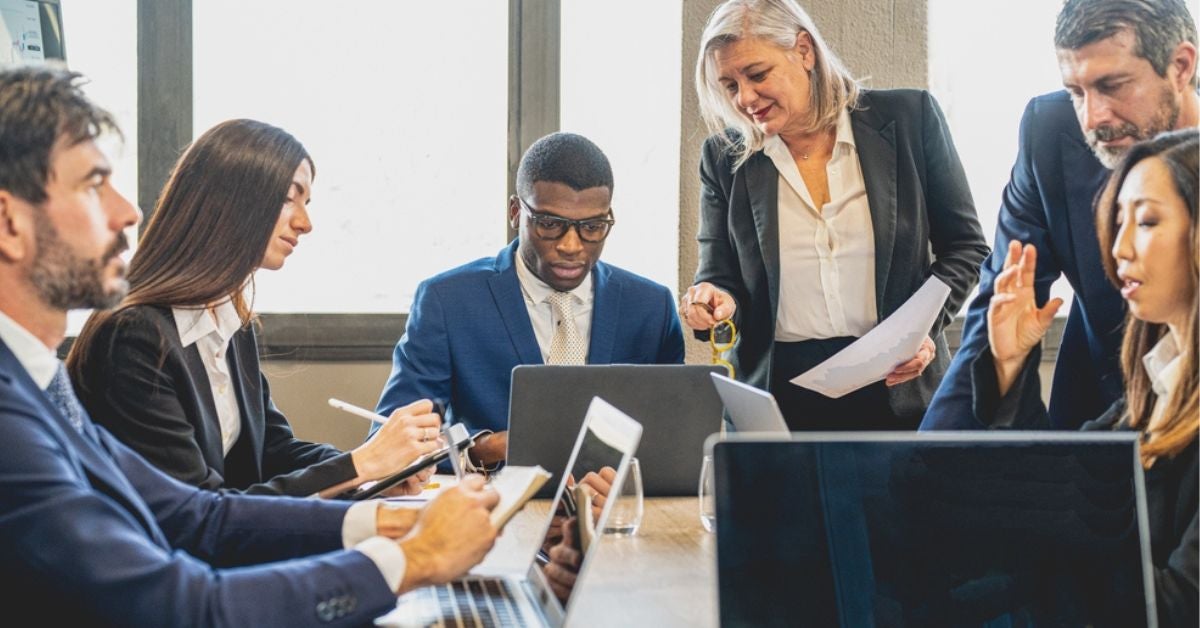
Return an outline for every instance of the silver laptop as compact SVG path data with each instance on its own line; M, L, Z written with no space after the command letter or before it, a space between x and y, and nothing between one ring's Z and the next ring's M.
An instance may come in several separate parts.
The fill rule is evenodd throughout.
M751 432L788 433L789 429L783 416L772 394L716 373L711 373L711 378L732 422L735 431L741 433Z
M445 585L423 588L401 596L394 611L375 621L378 626L449 626L460 627L543 626L558 627L563 625L569 616L578 588L585 585L589 565L603 536L597 534L583 550L574 588L556 594L543 574L544 554L540 551L531 557L526 573L497 576L468 576ZM613 486L621 486L642 434L641 425L597 396L592 400L565 469L574 478L579 479L606 466L617 471ZM548 513L542 532L543 546L561 542L560 531L550 529L554 514L567 508L562 501L567 484L564 471L555 496L555 508ZM608 499L594 524L594 530L602 530L615 499Z

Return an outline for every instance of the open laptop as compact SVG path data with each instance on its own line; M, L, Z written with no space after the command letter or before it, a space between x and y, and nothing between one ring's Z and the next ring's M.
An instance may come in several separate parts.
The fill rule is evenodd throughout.
M1144 484L1134 433L989 432L927 434L878 432L874 433L796 433L787 438L734 436L712 443L715 459L720 625L922 626L953 625L1154 626L1156 619Z
M706 437L720 430L723 412L721 401L709 380L709 373L724 371L717 366L673 365L604 365L570 366L523 365L513 368L511 383L507 461L514 465L539 465L553 473L565 466L580 420L593 397L599 396L623 412L638 419L644 429L638 456L645 496L696 495ZM549 497L549 489L544 487L538 497Z
M710 373L711 379L726 409L735 431L741 433L755 432L778 433L786 433L790 430L772 394L717 373Z
M586 583L589 565L603 536L598 534L583 550L575 585L560 598L544 576L542 553L532 556L526 573L503 576L468 576L445 585L423 588L401 596L394 611L375 621L378 626L454 626L458 627L543 626L558 627L564 624L570 613L578 589ZM561 467L578 480L605 467L611 467L617 471L614 486L621 486L627 472L630 460L637 449L643 428L637 422L600 398L594 398L590 403L567 462ZM561 501L568 485L564 474L555 493L555 507L547 514L541 537L546 540L543 544L554 544L561 531L550 529L554 513L565 509ZM594 530L602 530L615 499L608 499L594 523Z

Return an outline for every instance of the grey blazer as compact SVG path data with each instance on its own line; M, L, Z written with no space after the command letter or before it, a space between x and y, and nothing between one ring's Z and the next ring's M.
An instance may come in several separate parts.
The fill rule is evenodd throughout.
M864 90L850 117L868 198L875 243L875 292L879 320L889 316L934 273L951 288L951 294L930 335L936 344L936 357L919 378L889 389L890 407L898 417L918 417L924 412L948 364L949 354L943 331L978 280L979 267L989 250L981 230L967 181L940 108L928 92L916 90ZM739 304L734 318L741 336L733 360L740 378L765 390L769 385L780 278L778 218L778 170L761 150L736 170L724 139L712 136L704 144L700 171L703 188L700 206L699 261L695 282L708 281L730 293Z

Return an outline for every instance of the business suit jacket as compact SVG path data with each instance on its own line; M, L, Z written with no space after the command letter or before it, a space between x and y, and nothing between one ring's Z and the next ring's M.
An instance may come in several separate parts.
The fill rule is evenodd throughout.
M1157 612L1161 626L1196 626L1200 618L1200 481L1197 452L1200 441L1194 438L1189 446L1173 457L1158 459L1144 474ZM1042 401L1038 371L1041 355L1041 346L1032 352L1008 393L1000 398L990 346L985 346L967 366L972 396L970 420L974 429L1005 429L1034 430L1055 428ZM1123 396L1097 418L1082 425L1081 430L1129 430L1125 422L1126 402Z
M976 281L979 263L988 254L966 179L939 107L927 92L912 90L865 90L850 117L870 210L875 247L875 289L878 319L883 320L913 295L931 274L939 277L952 291L930 334L936 345L936 356L918 379L888 389L890 408L899 417L919 417L924 410L949 360L943 329L958 310ZM778 196L778 170L761 150L736 170L722 139L714 137L705 142L700 171L703 186L699 235L700 259L695 282L707 281L730 293L738 303L735 319L740 337L734 358L736 371L748 383L766 390L769 385L780 282Z
M406 331L394 350L393 368L376 410L383 415L418 399L429 398L446 405L448 422L462 422L472 433L484 429L507 430L511 372L518 365L544 363L531 323L515 269L518 239L493 258L483 258L435 276L419 285L408 320ZM679 364L684 360L683 336L671 292L665 287L611 265L598 261L593 271L594 301L587 363L592 364Z
M241 415L241 434L227 456L223 453L221 429L206 370L195 343L183 348L170 307L136 306L119 310L94 332L85 359L72 373L79 398L96 421L164 472L186 483L206 489L230 488L254 494L307 496L357 476L350 456L330 446L296 439L286 419L271 401L269 386L259 367L255 335L252 329L239 330L231 340L227 358Z
M1118 359L1125 309L1123 300L1103 272L1092 204L1109 173L1086 145L1068 95L1062 91L1034 98L1027 106L1020 125L1019 150L1010 181L1004 190L993 252L982 266L980 292L968 308L962 343L922 423L921 429L971 429L974 424L971 412L970 364L987 344L987 311L996 277L1002 269L1009 242L1015 240L1034 245L1038 252L1035 287L1038 304L1046 303L1051 285L1064 274L1075 292L1056 361L1049 408L1050 421L1059 429L1073 429L1099 416L1124 394Z
M373 563L360 552L342 550L341 530L347 504L343 502L230 495L200 490L171 479L85 417L83 435L74 430L31 379L7 346L0 340L0 577L11 614L18 608L41 614L54 624L90 626L244 626L361 625L393 608L396 598ZM255 565L317 554L321 557L264 567Z

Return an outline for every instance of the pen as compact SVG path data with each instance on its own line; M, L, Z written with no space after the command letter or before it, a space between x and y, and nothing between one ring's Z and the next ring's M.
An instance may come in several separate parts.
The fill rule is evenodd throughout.
M449 456L450 463L457 480L461 481L464 477L463 463L461 459L461 451L458 443L450 432L451 428L462 424L455 424L447 427L442 431L449 450Z
M381 424L387 423L388 418L373 412L364 409L354 405L331 397L328 401L330 406L371 421Z

